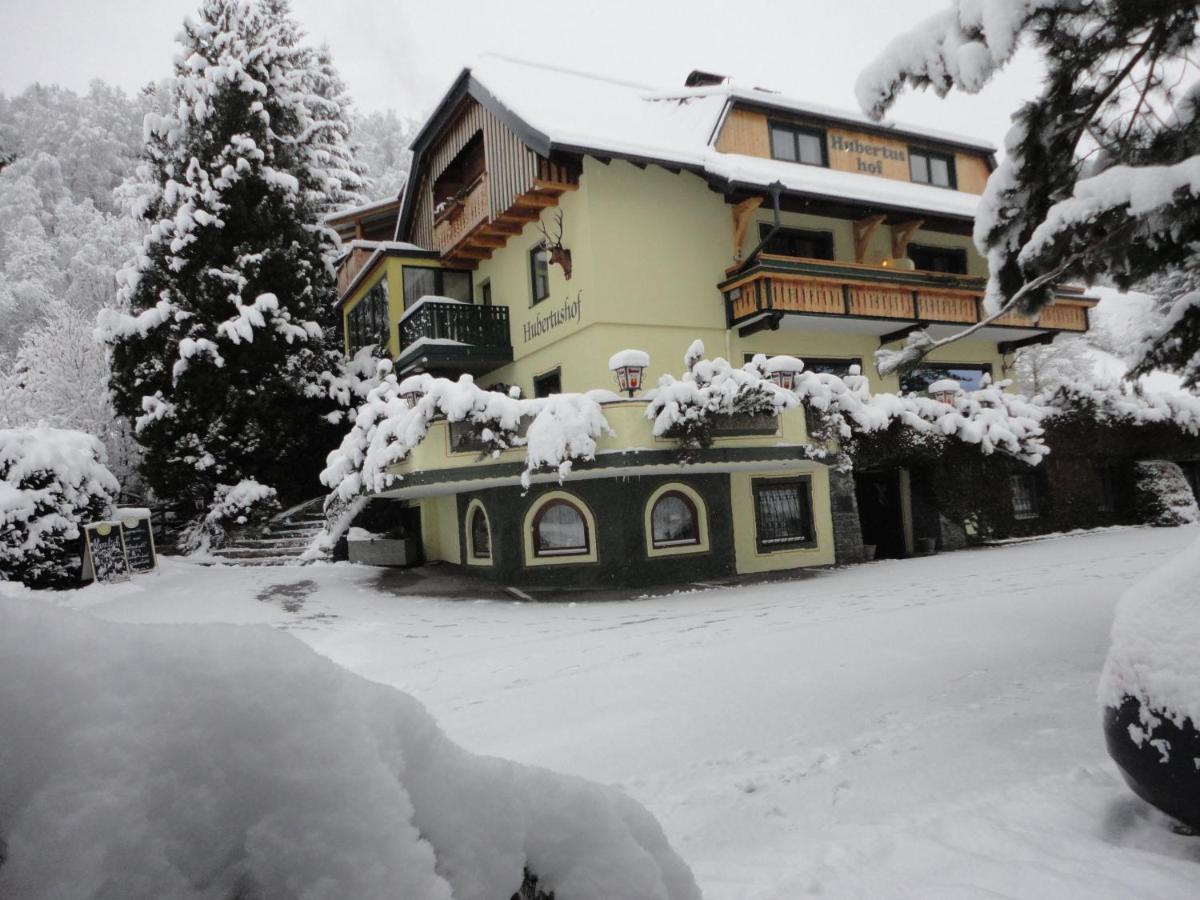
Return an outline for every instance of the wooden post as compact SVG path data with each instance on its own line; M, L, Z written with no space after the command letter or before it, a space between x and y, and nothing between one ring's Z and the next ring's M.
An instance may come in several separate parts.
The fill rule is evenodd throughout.
M733 237L734 261L739 262L743 259L742 246L745 234L756 210L761 206L764 199L760 196L747 198L732 208L734 230Z
M873 233L886 219L886 215L880 214L858 220L853 223L856 262L863 263L866 251Z
M892 234L892 258L897 259L904 258L907 254L907 247L913 235L923 224L923 220L912 220L893 226Z

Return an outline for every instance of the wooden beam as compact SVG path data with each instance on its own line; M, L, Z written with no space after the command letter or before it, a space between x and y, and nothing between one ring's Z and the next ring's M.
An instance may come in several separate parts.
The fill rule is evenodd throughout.
M764 198L760 196L753 196L742 201L732 208L734 230L733 236L734 261L739 262L743 259L742 246L746 231L753 218L753 214L761 205Z
M920 219L903 222L892 227L892 257L896 259L904 258L907 254L907 247L913 235L925 222Z
M497 248L505 247L510 235L493 234L485 231L474 233L471 238L472 243L482 246Z
M863 218L854 222L853 227L855 246L855 258L857 263L863 263L866 251L873 233L885 221L886 217L883 213Z
M880 346L884 346L890 343L904 339L910 334L921 329L926 328L928 323L918 321L905 326L893 332L886 333L880 336Z
M997 346L998 352L1002 355L1007 355L1025 347L1046 344L1050 344L1057 335L1053 332L1044 332L1038 334L1023 338L1010 341L998 342Z
M512 207L494 220L491 225L504 222L523 223L534 222L540 219L540 209L529 209Z
M525 193L516 198L513 204L514 207L535 207L541 209L547 208L557 204L558 198L554 196L547 196L534 193Z
M497 236L511 236L520 234L524 226L518 223L499 220L494 220L482 229L480 233L487 234L493 234Z
M770 313L740 328L738 333L740 337L746 337L765 330L769 330L774 331L779 329L780 322L783 316L781 312Z
M453 256L477 259L486 259L491 257L492 253L491 249L484 247L472 246L471 243L467 243L454 249L452 253Z

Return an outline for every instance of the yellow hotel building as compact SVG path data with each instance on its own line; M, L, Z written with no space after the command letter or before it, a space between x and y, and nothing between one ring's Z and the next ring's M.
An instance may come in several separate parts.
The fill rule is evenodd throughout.
M811 369L839 373L860 364L876 391L920 390L936 378L953 377L970 390L985 375L1007 377L1017 348L1088 328L1088 298L1066 291L1035 321L1011 316L941 351L903 381L875 375L871 355L923 326L940 336L978 320L987 267L970 239L974 213L994 160L992 147L966 137L884 124L695 71L678 89L661 89L490 56L459 76L415 139L412 173L403 196L331 217L345 244L337 281L348 352L370 344L385 344L400 376L424 371L453 378L469 372L481 386L518 386L526 397L615 387L607 362L615 351L636 347L651 356L645 384L682 371L682 355L694 339L738 365L756 353L796 355ZM862 559L864 542L882 556L901 556L946 542L914 515L914 481L907 470L841 475L800 450L809 441L803 410L788 411L765 427L731 427L687 465L669 441L654 437L641 400L604 405L617 436L603 438L596 461L579 465L563 484L549 474L523 492L519 450L484 459L443 420L393 473L401 477L380 499L398 500L425 559L469 565L508 584L635 584L701 580Z

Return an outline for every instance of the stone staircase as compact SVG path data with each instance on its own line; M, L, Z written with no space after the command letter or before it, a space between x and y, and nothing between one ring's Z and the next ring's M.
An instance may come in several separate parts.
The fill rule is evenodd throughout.
M324 527L325 517L322 508L323 498L318 498L279 514L261 528L238 533L230 532L231 541L224 546L210 551L209 555L214 563L245 566L268 566L299 565L312 560L301 560L301 556ZM322 559L330 558L326 554Z

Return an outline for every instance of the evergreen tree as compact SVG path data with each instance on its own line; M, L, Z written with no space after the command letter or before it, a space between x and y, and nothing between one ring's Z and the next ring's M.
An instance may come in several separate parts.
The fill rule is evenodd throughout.
M343 89L326 55L307 48L284 0L206 0L197 21L185 21L167 113L147 115L148 138L141 176L153 188L138 209L151 225L142 250L128 274L124 311L101 313L101 332L111 347L113 400L119 412L135 423L146 480L160 498L190 501L198 511L210 507L222 487L250 480L274 487L285 501L316 492L321 461L338 437L324 417L332 409L321 376L337 366L332 262L337 239L319 223L332 207L357 201L360 179L348 143Z
M1024 37L1043 54L1046 70L1042 93L1016 111L1005 145L1006 157L989 180L976 220L975 243L989 261L988 309L994 316L1013 310L1033 316L1052 299L1054 285L1068 279L1107 280L1123 288L1190 259L1200 238L1200 120L1196 113L1200 90L1192 69L1200 10L1195 2L1159 0L954 0L946 10L897 40L861 75L857 87L860 103L871 116L882 117L904 86L931 87L943 95L953 87L978 92L1011 58ZM882 372L913 364L932 349L970 333L971 329L937 342L923 331L912 334L904 350L877 353Z

